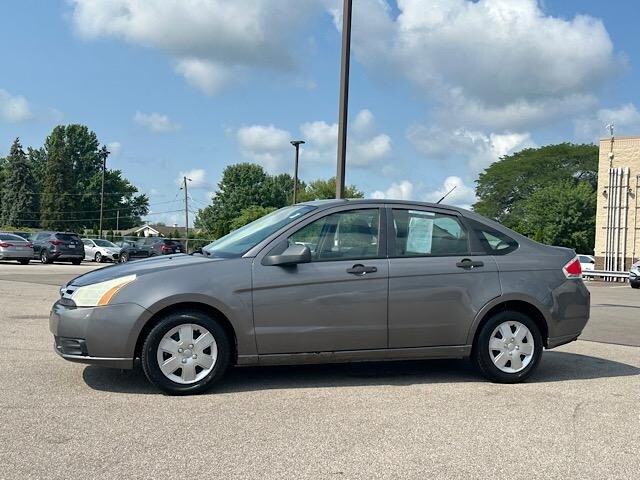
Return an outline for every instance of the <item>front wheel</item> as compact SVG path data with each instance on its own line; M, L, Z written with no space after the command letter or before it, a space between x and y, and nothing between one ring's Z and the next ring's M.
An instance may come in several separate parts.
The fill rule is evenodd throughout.
M22 265L26 265L30 263L30 259L18 259L17 261Z
M517 383L526 379L536 368L541 358L543 347L543 340L539 329L535 322L525 314L514 311L503 311L491 317L482 327L474 343L472 357L474 362L485 377L492 381L502 383Z
M125 263L129 261L129 255L126 253L121 253L119 261L121 262L119 263Z
M98 251L95 255L94 259L96 263L101 263L103 262L103 258L101 253L99 252Z
M631 288L636 289L640 289L640 281L638 282L630 282L630 284Z
M144 343L142 351L142 364L146 377L159 389L169 394L176 395L197 394L207 390L222 377L229 364L230 358L230 342L224 330L219 323L205 314L196 310L185 310L168 314L151 330Z

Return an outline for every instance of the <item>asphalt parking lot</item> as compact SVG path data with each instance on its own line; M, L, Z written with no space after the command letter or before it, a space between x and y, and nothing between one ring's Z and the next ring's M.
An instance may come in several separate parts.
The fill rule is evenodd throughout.
M63 362L52 350L52 339L48 329L48 310L58 294L58 285L97 266L93 264L16 265L0 262L0 361L0 479L205 478L272 479L395 478L523 478L636 479L640 466L640 292L623 285L588 283L592 296L592 318L579 341L545 353L540 367L528 383L517 385L490 384L479 377L467 361L422 361L319 366L234 368L211 394L191 397L166 397L152 389L140 371L125 372Z

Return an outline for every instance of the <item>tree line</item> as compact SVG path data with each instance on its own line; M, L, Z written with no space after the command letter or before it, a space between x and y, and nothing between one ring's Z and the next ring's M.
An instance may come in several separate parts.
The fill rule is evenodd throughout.
M13 143L7 157L0 159L0 225L6 228L37 228L76 231L99 228L103 162L105 162L109 154L105 145L101 147L96 134L83 125L74 124L56 126L44 141L44 145L38 148L28 147L26 152L18 137ZM142 216L147 215L149 208L149 198L144 194L138 194L138 189L125 178L120 170L106 168L104 186L103 230L127 229L140 224Z

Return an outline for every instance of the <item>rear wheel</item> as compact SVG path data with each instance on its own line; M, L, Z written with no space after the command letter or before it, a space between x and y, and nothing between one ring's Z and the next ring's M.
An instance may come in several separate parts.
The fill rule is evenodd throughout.
M171 313L166 316L151 330L144 343L142 351L142 365L146 376L156 387L169 394L176 395L195 394L204 392L223 376L229 364L230 358L230 342L224 330L218 322L198 310L185 310Z
M491 381L502 383L515 383L523 381L535 370L541 358L543 346L543 340L539 329L535 322L525 314L514 311L504 311L498 313L489 319L482 327L476 339L473 349L472 357L482 374Z
M49 256L47 251L46 250L42 250L40 254L40 259L42 264L48 264L53 263L53 261Z
M16 260L21 264L24 265L26 265L30 263L30 259L20 259Z
M76 265L80 265L82 261L82 259L75 259L71 261L72 263L72 264Z

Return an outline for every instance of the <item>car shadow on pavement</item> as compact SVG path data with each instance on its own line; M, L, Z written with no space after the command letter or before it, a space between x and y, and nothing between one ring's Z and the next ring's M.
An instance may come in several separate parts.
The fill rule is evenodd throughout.
M231 368L223 379L212 389L210 393L227 393L276 389L342 387L388 385L403 386L422 384L473 382L485 381L468 360L455 360L426 360L387 362L373 362L315 365L249 367ZM548 351L544 354L540 365L527 383L539 383L574 380L583 380L640 375L640 369L634 366L601 358L572 353ZM133 371L123 371L88 365L83 372L83 379L88 386L96 390L113 392L143 394L154 394L158 392L147 380L139 366Z

